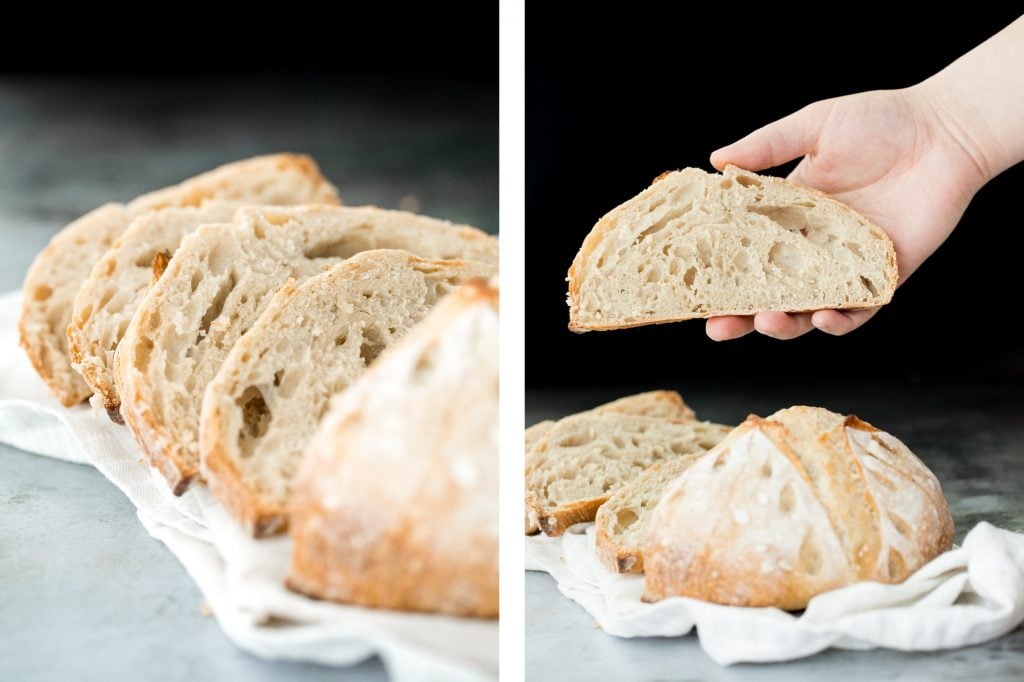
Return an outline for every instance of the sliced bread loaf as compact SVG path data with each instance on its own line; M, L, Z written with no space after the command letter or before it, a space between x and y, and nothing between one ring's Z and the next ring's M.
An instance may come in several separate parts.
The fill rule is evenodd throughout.
M548 535L559 535L572 524L594 520L597 509L615 492L657 462L687 454L702 453L720 442L729 431L729 427L705 422L681 422L619 414L584 414L563 419L533 448L527 462L526 480L527 504L536 512L540 529Z
M72 368L66 336L77 292L97 262L136 217L148 211L180 206L201 206L208 201L219 200L263 204L339 203L335 190L321 175L315 163L308 157L288 153L254 158L226 165L188 180L179 185L140 196L128 204L110 203L96 209L64 228L36 258L29 270L23 285L24 299L19 327L21 344L36 370L64 405L71 406L87 398L92 393L84 379Z
M596 546L598 557L609 571L619 573L643 573L642 545L645 540L651 517L667 486L703 455L701 454L677 456L654 464L632 481L624 485L598 509L595 520Z
M498 616L498 330L497 290L481 282L458 289L439 303L430 316L404 339L386 351L356 383L336 397L308 447L294 487L291 508L292 566L286 582L291 589L319 598L380 608L493 618Z
M630 414L655 418L674 419L684 421L691 421L696 419L695 413L683 400L677 391L657 390L624 397L599 406L588 411L596 414L611 413ZM525 449L528 466L531 449L557 424L552 420L545 420L525 429ZM525 513L525 533L530 536L539 532L535 512L527 505Z
M167 479L175 493L180 494L198 474L199 458L198 427L203 393L235 342L256 320L274 294L290 277L302 281L357 253L378 248L400 248L430 259L464 258L492 262L497 261L497 241L478 230L399 211L321 206L313 207L239 209L231 225L204 225L185 237L161 278L146 292L115 354L115 383L122 402L121 413L150 460Z
M114 353L142 297L154 279L154 262L159 273L177 249L183 237L204 223L229 223L235 211L242 205L236 202L210 201L198 206L172 207L144 213L134 220L94 266L91 273L78 290L67 334L68 347L72 363L96 394L100 395L110 419L123 424L119 409L120 403L112 375Z
M650 188L606 214L587 236L569 271L570 328L577 331L613 329L724 315L748 315L763 311L799 311L874 307L890 302L898 277L894 248L886 233L865 218L827 195L773 177L761 176L729 166L723 175L709 174L694 168L663 174Z
M200 422L201 473L208 486L229 512L248 532L257 537L281 532L288 526L286 509L292 482L307 442L328 405L328 398L350 386L384 350L408 333L450 290L471 279L489 279L496 274L495 266L474 261L428 261L399 250L373 250L356 255L297 286L290 282L280 289L250 329L234 345L217 374L206 390Z

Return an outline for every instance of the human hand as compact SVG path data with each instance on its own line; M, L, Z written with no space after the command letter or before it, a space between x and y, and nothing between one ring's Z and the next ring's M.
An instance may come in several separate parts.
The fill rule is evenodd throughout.
M866 216L888 233L895 247L901 285L948 237L976 192L992 174L975 141L964 132L961 112L952 110L948 98L936 97L927 83L907 89L867 92L816 102L712 153L710 162L720 170L728 163L756 172L804 156L789 178L793 182L826 192ZM838 336L856 329L875 314L878 308L846 311L822 310L811 313L762 312L754 316L731 316L708 319L706 331L713 340L736 339L754 330L777 339L792 339L815 328Z

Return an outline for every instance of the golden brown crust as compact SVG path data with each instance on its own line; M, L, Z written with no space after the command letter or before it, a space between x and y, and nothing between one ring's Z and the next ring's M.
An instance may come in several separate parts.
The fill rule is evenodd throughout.
M594 521L598 508L607 501L609 496L600 497L564 504L554 509L547 509L538 504L534 498L528 497L527 502L537 515L539 529L549 536L560 536L569 528L575 524Z
M622 550L620 546L612 540L603 526L597 525L595 535L596 552L601 563L610 571L621 574L637 574L644 573L643 556L641 551L633 552Z

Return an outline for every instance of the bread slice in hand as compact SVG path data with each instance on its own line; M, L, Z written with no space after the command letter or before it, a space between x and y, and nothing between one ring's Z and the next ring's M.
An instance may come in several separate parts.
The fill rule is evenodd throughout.
M677 391L657 390L624 397L601 405L586 412L599 414L608 413L616 413L686 421L696 420L696 414L684 401ZM553 420L545 420L525 429L525 451L528 465L531 450L557 423ZM532 535L539 532L535 513L528 505L525 514L525 534Z
M183 237L202 224L230 222L235 210L243 205L237 202L209 201L200 206L172 207L144 213L134 220L94 266L91 273L78 290L67 334L68 347L73 365L94 392L100 396L110 418L116 422L123 423L119 412L120 402L112 376L114 353L141 299L155 278L154 261L165 264L177 249Z
M642 545L645 540L651 517L667 486L703 455L701 454L677 456L654 464L632 481L624 485L598 509L595 520L596 546L598 557L608 570L618 573L643 573Z
M492 618L498 615L498 339L497 291L482 282L460 288L439 303L429 317L404 339L388 349L356 383L336 397L308 447L295 485L290 512L293 562L286 583L292 589L317 598L381 608Z
M201 473L206 483L229 512L248 532L257 537L281 532L288 526L286 509L292 482L307 442L328 405L329 397L348 388L383 351L407 334L449 291L471 279L489 279L496 274L496 266L474 261L438 261L422 259L402 250L364 251L297 286L290 282L280 289L250 329L234 345L206 392L201 416Z
M178 185L143 195L127 204L111 203L96 209L65 227L36 258L29 270L23 285L24 299L19 326L21 344L37 372L64 405L71 406L87 398L92 392L84 379L72 368L66 336L77 292L97 262L136 217L148 211L177 206L200 206L211 200L237 201L256 204L339 203L334 188L321 175L315 163L308 157L289 154L275 154L232 163L195 177Z
M198 474L199 460L198 428L203 394L235 342L254 323L275 292L290 278L300 282L359 252L380 248L400 248L429 259L465 259L496 262L497 240L475 229L398 211L320 206L321 207L241 208L230 225L204 225L185 238L164 272L142 299L115 354L115 383L122 402L121 413L152 464L162 472L175 492L180 495Z
M704 422L681 422L619 414L584 414L563 419L533 448L528 459L526 477L527 503L536 513L540 529L548 535L560 535L572 524L594 520L597 509L613 494L655 463L679 456L704 452L720 442L731 429L725 426Z
M614 329L725 315L749 315L764 311L801 311L876 307L891 301L898 278L894 247L885 233L861 215L828 196L775 177L761 176L729 166L723 175L709 174L694 168L663 174L645 191L606 214L588 234L569 271L570 328L577 331Z

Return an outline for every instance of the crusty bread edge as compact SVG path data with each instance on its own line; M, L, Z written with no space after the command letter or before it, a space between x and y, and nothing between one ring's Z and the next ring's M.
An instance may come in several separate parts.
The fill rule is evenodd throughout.
M553 537L562 535L570 527L579 523L594 521L598 508L607 501L608 495L584 500L579 500L552 508L545 508L539 504L533 495L527 495L526 504L535 512L540 530L546 535Z
M748 316L760 311L726 311L713 314L699 313L670 318L640 319L618 324L600 324L580 322L578 318L579 299L583 270L589 256L599 245L607 232L614 228L609 217L621 204L619 204L602 217L586 236L568 271L568 298L570 310L569 330L576 332L601 331L622 329L731 315ZM887 246L889 266L887 273L895 273L895 279L887 282L887 288L869 304L843 306L840 310L851 310L868 309L888 304L892 300L899 278L898 262L892 240L885 231L861 213L827 194L819 190L794 183L786 178L764 175L758 175L815 195L857 216L867 223L872 232L882 237ZM709 175L723 177L727 174L752 173L731 165L721 174L714 173ZM654 179L649 187L654 186L674 172L683 172L685 168L677 171L665 171ZM790 313L813 312L821 308L781 311Z

